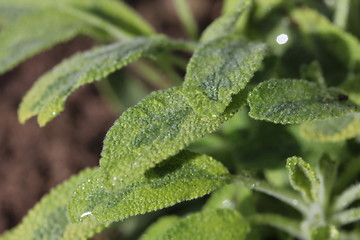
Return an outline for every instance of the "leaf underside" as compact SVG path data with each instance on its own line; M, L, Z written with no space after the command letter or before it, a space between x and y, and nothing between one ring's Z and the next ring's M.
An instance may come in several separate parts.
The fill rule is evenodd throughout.
M253 119L266 120L276 123L287 124L293 124L316 120L322 120L330 118L338 117L360 110L357 106L350 103L350 102L339 99L339 93L329 91L325 93L321 91L316 83L314 83L302 80L288 79L282 80L271 80L261 83L249 94L248 101L250 108L249 114Z
M21 224L7 234L1 236L0 240L16 240L20 239L25 240L47 240L51 239L62 240L86 240L106 227L106 225L94 221L90 221L79 224L70 223L67 214L67 208L68 200L76 186L84 181L96 171L96 169L88 169L73 177L62 184L55 188L38 203L23 220Z
M226 183L229 179L229 174L226 168L222 164L207 156L184 151L162 162L155 167L149 170L143 175L138 176L137 179L133 179L130 183L126 183L126 175L123 179L117 178L113 178L110 186L103 185L101 180L111 175L111 172L104 173L100 171L85 182L75 191L69 207L69 214L72 220L78 222L88 219L95 219L101 222L108 223L122 220L130 216L137 215L171 206L179 202L200 197L212 191Z
M151 38L139 38L128 41L120 42L86 51L63 61L52 70L41 77L24 97L18 113L20 122L24 122L34 115L38 115L38 121L40 126L44 126L48 122L58 115L64 108L65 102L69 95L81 86L96 81L98 81L107 76L111 73L144 56L150 57L158 52L166 49L179 48L183 48L183 43L170 40L164 37L155 37Z

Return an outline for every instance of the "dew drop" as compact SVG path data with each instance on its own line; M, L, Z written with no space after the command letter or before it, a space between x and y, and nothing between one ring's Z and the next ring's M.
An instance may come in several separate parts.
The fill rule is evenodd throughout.
M89 211L84 213L80 216L80 218L84 218L86 216L91 216L92 214L93 213Z
M276 42L280 45L281 45L285 44L288 40L289 39L287 34L281 34L276 37Z

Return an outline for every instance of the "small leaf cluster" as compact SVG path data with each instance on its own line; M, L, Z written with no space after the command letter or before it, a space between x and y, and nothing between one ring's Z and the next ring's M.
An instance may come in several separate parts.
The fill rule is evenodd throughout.
M191 40L181 40L158 34L146 21L123 2L112 0L64 0L60 1L40 0L0 0L0 22L3 27L0 33L0 74L8 71L24 60L54 45L80 35L86 35L95 39L99 46L71 56L40 77L24 97L18 111L20 123L36 115L40 126L44 126L63 111L67 98L83 85L103 81L124 72L123 68L132 62L141 72L154 73L159 69L175 81L161 82L159 74L145 80L163 89L151 93L135 105L126 109L114 123L105 136L99 167L83 171L54 189L39 202L19 226L0 236L1 240L24 239L87 239L107 229L121 229L130 240L136 237L143 240L158 239L252 239L351 240L360 237L360 212L357 202L360 198L360 186L352 185L360 171L359 156L360 116L360 50L359 33L353 25L360 10L355 11L356 1L340 1L336 4L321 2L274 0L225 0L222 15L199 34L193 17L185 0L174 0L178 15ZM165 209L183 202L199 198L211 193L209 199L202 198L201 206L185 215L182 210L175 214L167 215ZM136 231L149 226L142 234L132 232L126 224L133 220L138 224ZM184 51L192 54L188 63L174 51ZM148 213L157 210L156 223ZM275 40L284 35L288 38L285 43ZM178 66L185 72L184 78L176 71ZM147 58L147 62L137 61L141 58Z

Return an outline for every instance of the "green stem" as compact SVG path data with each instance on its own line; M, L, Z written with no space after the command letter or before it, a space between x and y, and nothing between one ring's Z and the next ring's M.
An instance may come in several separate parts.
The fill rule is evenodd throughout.
M155 87L159 89L166 89L170 87L171 87L172 84L167 81L166 80L165 76L161 74L161 73L148 63L140 60L135 65L135 66L138 71L146 80L149 83Z
M288 233L290 235L300 239L305 239L301 231L300 222L289 218L274 214L255 214L248 217L251 223L255 224L268 225Z
M261 192L273 197L285 203L286 203L295 209L299 211L305 216L308 214L309 206L303 201L299 195L294 192L273 186L263 181L255 179L251 177L240 175L236 175L238 176L234 176L234 183L243 185L253 190Z
M180 20L188 37L193 40L197 39L198 35L198 30L197 25L190 7L187 1L188 0L173 0L174 4Z

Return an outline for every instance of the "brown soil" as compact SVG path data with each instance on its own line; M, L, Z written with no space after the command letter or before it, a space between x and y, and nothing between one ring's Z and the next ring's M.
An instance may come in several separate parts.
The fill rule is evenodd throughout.
M34 118L22 126L17 119L17 109L22 97L40 75L49 70L61 60L77 52L91 47L93 43L90 39L79 37L67 43L57 46L50 50L36 56L4 75L0 76L0 228L0 233L16 225L33 205L51 188L87 166L97 166L102 145L102 141L111 124L118 116L112 112L106 103L101 97L93 84L83 87L69 98L64 112L43 128L39 128ZM160 31L174 37L184 37L170 0L138 1L128 0L134 7ZM210 21L218 15L221 4L220 0L199 0L190 1L202 30Z

